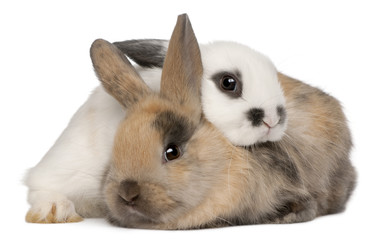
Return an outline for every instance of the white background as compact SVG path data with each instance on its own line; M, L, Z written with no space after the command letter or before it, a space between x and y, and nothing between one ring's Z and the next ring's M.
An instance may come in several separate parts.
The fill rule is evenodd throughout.
M377 181L376 135L377 75L377 8L372 1L243 1L232 0L224 1L139 1L15 1L0 2L0 122L0 188L1 192L0 217L1 239L77 239L81 237L100 239L160 238L166 239L207 237L213 239L221 237L230 238L298 239L363 238L376 239L375 227ZM270 57L280 71L323 89L341 100L350 122L355 144L352 159L359 175L357 188L345 212L337 215L321 217L305 224L247 226L195 231L152 231L115 228L102 219L91 219L75 224L41 225L24 223L24 216L28 209L26 201L26 189L22 184L22 178L26 170L36 164L63 130L72 115L85 100L91 91L99 83L93 72L89 55L90 44L98 37L113 41L137 38L169 38L175 23L177 15L184 12L188 13L199 41L203 43L213 40L232 40L246 44Z

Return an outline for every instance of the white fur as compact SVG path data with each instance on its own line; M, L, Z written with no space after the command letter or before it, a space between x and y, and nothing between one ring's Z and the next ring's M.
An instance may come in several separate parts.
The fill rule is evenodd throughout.
M84 217L100 217L104 215L105 206L103 201L101 185L111 154L114 136L118 125L125 116L126 112L117 101L105 92L100 85L79 110L75 114L67 127L53 146L36 166L29 171L25 179L25 183L29 188L29 195L28 200L31 206L31 211L40 213L42 219L46 216L54 203L59 218L63 219L78 213ZM202 99L204 112L207 118L225 134L234 145L250 145L258 142L280 140L287 124L268 130L267 126L253 127L244 113L254 107L264 108L266 112L266 121L272 122L276 121L276 106L280 105L285 106L283 93L278 82L275 68L267 58L243 45L227 42L219 42L201 46L201 50L204 68L204 74L202 88ZM237 69L242 75L244 91L240 99L232 99L220 91L210 79L212 75L220 71L233 71ZM140 75L153 90L158 91L160 86L161 69L146 69L138 68ZM72 202L76 210L74 212Z
M253 127L250 121L247 119L246 112L253 108L262 108L265 112L265 121L272 125L279 120L276 109L280 105L285 107L285 99L277 77L277 72L274 66L270 60L261 54L243 45L231 42L217 42L201 47L201 51L204 69L204 73L202 85L202 103L205 116L235 145L251 145L258 142L273 141L280 140L282 137L286 128L286 123L270 129L264 124L258 127ZM237 70L240 72L242 77L243 89L242 97L234 99L229 97L218 89L210 78L216 73L222 71L233 72Z
M68 126L63 132L56 142L39 163L37 166L31 169L25 179L26 184L29 188L29 195L28 200L31 205L31 210L35 212L42 209L42 215L47 216L48 211L40 205L43 203L49 208L54 202L58 212L61 205L56 203L67 201L67 198L74 202L77 211L84 217L89 217L102 216L101 212L104 204L101 192L101 187L102 179L111 156L113 141L118 124L125 117L125 112L117 101L105 92L101 85L95 89L93 93L80 109L73 116Z

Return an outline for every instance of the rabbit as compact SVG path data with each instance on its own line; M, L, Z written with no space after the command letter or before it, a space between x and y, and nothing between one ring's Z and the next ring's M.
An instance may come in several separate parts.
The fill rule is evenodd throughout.
M209 121L203 113L201 102L201 89L203 68L199 47L187 16L180 15L169 44L161 76L161 86L159 94L150 89L118 48L104 40L96 40L91 47L91 56L96 73L104 88L128 110L127 115L120 123L115 137L112 155L103 185L103 190L109 222L122 227L156 229L189 229L235 225L271 223L291 223L309 221L318 216L337 213L343 210L355 186L356 174L349 157L352 142L346 119L337 100L320 90L284 75L279 75L286 97L289 121L285 136L280 141L262 143L247 148L233 145L225 135Z
M27 172L24 181L29 190L28 195L28 201L31 207L26 217L27 222L62 222L79 221L84 217L98 217L104 215L103 201L100 192L103 172L109 162L115 134L118 125L127 114L127 110L105 91L102 86L98 86L86 101L74 115L67 127L55 143L38 164ZM275 68L267 58L245 46L236 43L224 42L219 42L201 46L201 50L206 60L204 72L207 76L203 82L202 99L206 117L211 121L230 139L233 144L245 146L267 141L278 141L284 134L288 120L286 116L284 95L277 77ZM161 69L166 53L164 46L169 42L153 41L142 41L143 49L135 47L128 48L143 51L149 46L151 56L138 62L144 61L143 66L136 66L139 73L151 89L158 92L160 88ZM234 81L235 92L222 90L220 80ZM241 78L250 77L256 81L253 87L248 86L249 82ZM241 96L235 97L243 87L248 93ZM228 57L226 61L217 62L212 59ZM53 218L49 217L51 208L56 210ZM144 69L149 64L158 68ZM160 52L160 58L156 57L156 52ZM93 208L102 210L93 212ZM227 61L232 65L226 65ZM255 98L251 95L260 96Z
M216 41L208 44L201 44L200 47L204 68L202 88L202 103L205 116L210 121L235 145L242 146L250 146L261 142L276 141L281 139L287 126L284 95L279 82L276 68L270 60L262 54L253 50L246 46L235 42ZM139 65L138 72L150 87L158 91L159 81L161 77L161 70L169 41L157 39L142 39L140 40L131 40L114 43L120 50Z
M278 213L285 209L288 213L292 207L298 205L294 201L297 188L291 191L280 191L279 184L275 187L272 180L281 180L283 172L288 172L294 176L301 176L303 170L284 158L294 154L299 154L302 149L311 152L303 156L308 159L313 156L318 157L316 151L323 150L324 144L316 146L317 142L303 142L300 136L291 133L304 134L308 138L307 131L315 128L315 124L311 125L311 120L305 126L299 120L305 119L312 120L314 113L323 113L323 106L313 101L319 97L324 97L323 105L328 101L334 105L337 111L329 111L330 116L338 114L339 120L327 119L331 123L341 124L342 130L338 136L342 136L344 140L342 144L338 143L340 139L328 143L330 148L336 148L336 152L328 158L336 162L345 161L335 177L341 186L337 193L342 199L334 203L338 208L327 213L341 211L351 191L354 183L354 171L348 160L349 149L351 144L348 129L343 114L337 101L318 90L286 76L279 74L279 79L284 89L287 93L288 101L287 115L295 121L289 125L293 130L286 134L282 142L286 142L287 148L284 144L275 146L270 143L262 144L258 147L247 149L234 147L212 124L208 123L203 114L200 121L216 140L203 150L202 154L207 153L214 154L215 162L209 163L216 171L207 175L204 171L198 180L215 181L207 178L219 171L227 175L225 182L219 183L219 194L227 198L216 207L229 206L225 200L231 200L221 188L225 186L231 191L245 187L242 191L259 186L259 181L272 169L272 174L279 173L261 182L260 191L265 192L264 187L268 186L272 187L272 194L281 194L282 201L274 205L276 199L257 193L250 196L255 200L259 200L255 208L246 207L246 216L241 214L246 205L237 200L237 204L242 204L231 214L213 214L209 211L203 211L203 219L202 223L167 227L160 228L189 228L227 224L237 224L260 223L277 219ZM112 152L115 133L119 124L123 121L127 111L131 111L133 106L126 107L104 91L101 85L93 93L88 100L73 117L68 127L38 165L29 171L25 179L25 183L29 188L28 202L32 205L26 216L26 221L39 223L72 222L80 221L86 217L103 217L108 215L112 222L129 226L108 213L111 205L106 204L103 189L111 174ZM257 149L257 153L271 157L260 162L248 160ZM322 165L316 161L307 163L310 171L322 172ZM138 88L128 89L113 84L106 87L118 92L136 91ZM328 123L322 115L316 115L321 127ZM194 181L190 192L200 189L202 184ZM276 151L275 155L270 155L270 149L291 149L281 153ZM227 173L242 170L238 180ZM306 112L312 108L311 104L317 106L317 112ZM327 175L322 183L326 195ZM313 182L318 180L315 173L304 179L314 178ZM290 222L308 220L291 217ZM237 156L242 156L242 162L231 160ZM205 214L215 217L208 221L204 219ZM259 204L269 203L258 212ZM187 171L176 177L180 179L189 173ZM125 61L108 62L119 67L119 62ZM251 179L247 179L259 171L263 171ZM321 189L315 188L315 194L319 195ZM307 196L308 189L300 190ZM299 108L298 114L290 108ZM245 169L234 169L243 165ZM299 102L304 100L305 104L301 106ZM228 203L235 203L236 197ZM298 181L303 185L303 181L300 177ZM254 184L249 185L241 179ZM273 162L282 158L281 162ZM183 91L176 95L183 95ZM319 136L314 135L311 140ZM156 82L153 78L152 85ZM202 171L196 166L197 171ZM301 146L296 148L294 144ZM225 166L220 165L225 162ZM243 185L233 185L239 183Z

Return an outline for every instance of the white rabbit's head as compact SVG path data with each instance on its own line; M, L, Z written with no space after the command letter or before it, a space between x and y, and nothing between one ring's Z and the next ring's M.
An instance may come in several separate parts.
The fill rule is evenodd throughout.
M268 58L244 45L233 42L219 42L200 45L200 49L204 68L202 87L202 103L205 116L235 145L249 146L259 142L278 141L283 137L287 124L284 94L280 85L275 67ZM118 48L130 58L144 68L139 69L139 72L150 86L156 86L154 90L159 90L157 82L160 77L156 68L162 67L168 44L167 40L146 39L142 40L133 40L114 43Z

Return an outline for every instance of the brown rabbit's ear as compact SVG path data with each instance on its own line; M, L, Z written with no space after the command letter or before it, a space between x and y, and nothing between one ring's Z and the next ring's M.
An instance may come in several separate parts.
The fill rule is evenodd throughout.
M128 60L120 50L112 44L102 39L98 39L93 42L90 50L90 54L95 71L99 79L107 92L119 101L123 106L128 107L135 103L145 96L150 94L151 90L145 83Z
M161 96L165 97L172 101L187 105L191 105L194 107L200 106L200 92L203 69L199 47L197 40L194 33L189 19L186 14L181 14L178 18L176 25L169 43L169 45L163 67L161 81Z

